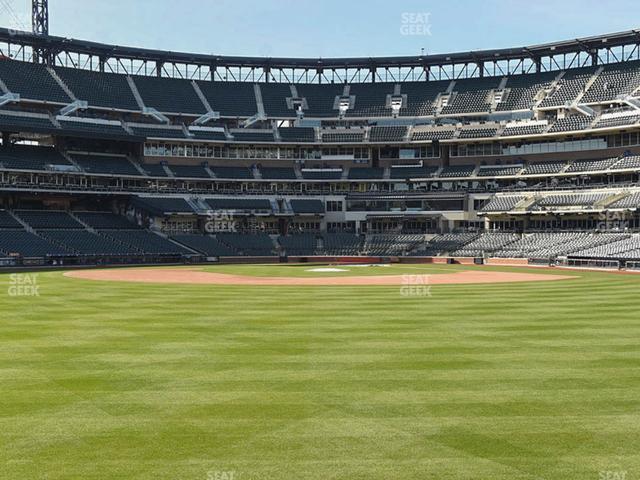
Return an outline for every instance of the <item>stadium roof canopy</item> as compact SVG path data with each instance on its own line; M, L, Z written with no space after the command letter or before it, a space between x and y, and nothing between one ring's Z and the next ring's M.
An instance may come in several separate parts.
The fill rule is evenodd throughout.
M362 70L372 72L394 69L417 69L422 70L441 69L466 70L457 77L491 75L485 64L498 65L507 61L506 72L501 66L497 74L509 74L514 61L520 70L529 72L551 70L622 61L640 58L640 29L523 47L411 56L315 58L227 56L189 53L120 46L54 36L37 35L32 33L0 28L0 53L15 58L34 59L59 65L83 67L81 57L95 59L97 67L88 67L103 70L108 61L125 62L135 61L145 65L153 63L157 75L165 76L161 69L166 65L186 65L211 69L258 69L264 72L289 69L320 73L335 70ZM469 65L478 67L476 73L469 73ZM70 65L66 58L79 58ZM574 59L567 64L567 56ZM150 74L145 66L143 74Z

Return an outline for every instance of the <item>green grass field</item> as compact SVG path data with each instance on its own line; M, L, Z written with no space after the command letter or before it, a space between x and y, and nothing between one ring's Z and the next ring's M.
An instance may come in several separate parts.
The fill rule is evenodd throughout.
M430 296L403 297L397 287L280 287L193 285L160 285L82 281L54 272L37 275L38 296L13 296L18 278L0 274L0 479L198 479L202 480L303 479L606 479L640 479L640 276L573 271L580 278L539 283L432 286ZM210 270L256 275L307 275L306 267L224 266ZM354 274L418 273L403 267L359 269ZM436 274L469 267L438 267L418 272Z

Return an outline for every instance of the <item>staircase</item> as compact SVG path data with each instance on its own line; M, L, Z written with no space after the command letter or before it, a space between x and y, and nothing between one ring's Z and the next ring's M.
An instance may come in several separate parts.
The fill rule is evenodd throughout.
M48 71L55 81L61 88L69 97L74 103L79 100L66 84L51 67L47 67L47 71Z
M7 209L7 213L23 226L25 230L29 232L29 233L36 234L35 230L28 224L25 222L12 211Z
M572 105L577 105L584 96L589 89L597 79L604 69L601 65L598 69L590 78L587 82L582 90L576 98L572 103Z
M66 212L76 221L82 225L88 231L92 233L97 234L97 232L90 226L84 222L79 218L71 211Z
M620 192L620 193L609 196L598 202L594 203L594 209L603 209L614 203L627 197L630 195L629 192Z
M144 176L148 176L147 172L145 171L139 163L135 161L128 155L127 154L127 159L140 174Z

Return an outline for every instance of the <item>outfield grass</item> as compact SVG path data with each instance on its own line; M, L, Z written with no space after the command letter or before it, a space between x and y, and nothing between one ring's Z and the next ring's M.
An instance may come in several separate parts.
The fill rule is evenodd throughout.
M301 479L598 479L618 473L628 480L640 478L640 276L579 272L580 279L506 285L433 285L430 297L401 297L398 287L290 287L134 284L81 281L55 272L38 275L39 297L8 295L9 275L0 276L0 478L7 479ZM236 272L281 275L280 267L232 267Z

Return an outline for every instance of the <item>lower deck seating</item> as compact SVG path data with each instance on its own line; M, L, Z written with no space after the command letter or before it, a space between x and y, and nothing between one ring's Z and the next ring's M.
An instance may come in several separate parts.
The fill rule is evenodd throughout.
M106 256L127 256L141 253L123 244L110 239L110 238L84 230L44 230L37 232L43 237L50 241L63 247L64 249L79 255Z
M316 255L318 248L316 236L317 235L309 233L302 233L298 234L294 234L285 236L279 236L278 241L284 251L289 256L307 256Z
M9 212L0 209L0 229L23 229L22 225L12 216L11 216Z
M347 233L327 233L322 236L323 244L323 250L326 255L340 255L355 256L359 254L362 248L362 238L358 235Z
M238 252L234 249L226 245L216 238L208 235L190 234L171 235L171 239L191 249L210 257L229 257L238 256Z
M75 229L80 230L84 229L84 226L76 220L67 212L61 211L25 210L17 210L13 213L32 228L37 230L42 229Z
M0 230L0 253L7 255L20 255L26 257L69 256L73 253L33 233L22 230Z
M447 234L440 234L434 236L423 245L415 249L410 255L417 256L436 256L449 254L464 247L467 244L473 241L479 237L479 234L475 233L449 233Z
M110 229L134 229L138 227L130 222L125 217L109 212L73 212L76 218L93 229L103 230Z
M515 242L519 239L519 235L508 233L486 233L475 240L467 244L462 248L453 253L454 256L469 257L478 257L498 251L508 245Z
M424 242L424 235L414 234L376 234L372 235L368 235L364 247L365 254L380 256L395 256L404 255L413 250Z
M142 253L157 255L180 255L192 253L186 248L178 245L163 237L151 232L143 230L104 230L99 232L102 235Z
M227 246L235 250L240 254L246 256L274 256L275 252L274 245L270 237L266 234L259 233L255 234L229 233L216 234L217 239Z

